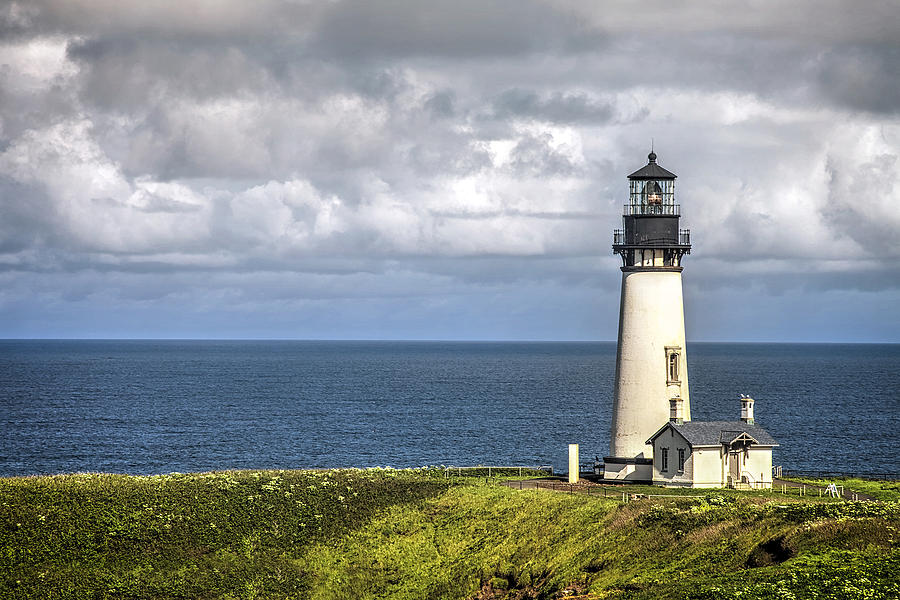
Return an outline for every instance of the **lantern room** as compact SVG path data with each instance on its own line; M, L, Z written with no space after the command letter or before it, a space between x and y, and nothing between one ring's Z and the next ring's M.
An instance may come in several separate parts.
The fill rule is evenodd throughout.
M630 189L629 202L625 211L625 215L679 215L679 209L674 200L674 182L676 175L659 166L656 161L657 155L652 151L648 156L649 161L647 165L628 176Z

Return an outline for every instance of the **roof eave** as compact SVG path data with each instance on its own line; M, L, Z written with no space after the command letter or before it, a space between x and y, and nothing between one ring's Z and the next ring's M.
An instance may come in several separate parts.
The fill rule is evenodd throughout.
M627 179L638 180L675 179L678 177L675 174L661 167L655 163L648 163L648 164L629 175Z

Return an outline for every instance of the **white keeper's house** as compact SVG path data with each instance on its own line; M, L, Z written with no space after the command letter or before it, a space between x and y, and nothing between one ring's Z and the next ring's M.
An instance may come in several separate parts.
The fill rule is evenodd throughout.
M671 409L670 420L646 441L653 449L653 483L659 485L695 487L727 487L751 489L772 488L772 448L778 445L768 432L754 422L754 399L741 397L741 419L734 421L683 421L681 400L675 397L670 401Z

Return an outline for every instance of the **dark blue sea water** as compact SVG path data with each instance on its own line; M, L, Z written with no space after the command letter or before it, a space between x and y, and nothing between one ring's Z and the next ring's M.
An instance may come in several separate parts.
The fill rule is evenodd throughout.
M246 468L508 464L551 464L564 469L568 443L580 443L582 458L605 455L608 446L615 354L615 343L528 343L241 341L0 341L0 476L99 470L140 474ZM896 449L900 420L900 345L764 344L688 343L692 411L694 420L737 419L741 392L756 397L756 418L780 443L774 461L788 468L879 473L900 471Z

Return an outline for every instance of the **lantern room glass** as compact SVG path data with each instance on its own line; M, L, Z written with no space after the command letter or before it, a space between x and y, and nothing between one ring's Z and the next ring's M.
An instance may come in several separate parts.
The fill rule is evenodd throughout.
M669 179L651 179L649 180L630 180L630 194L628 214L678 214L674 200L674 181Z

